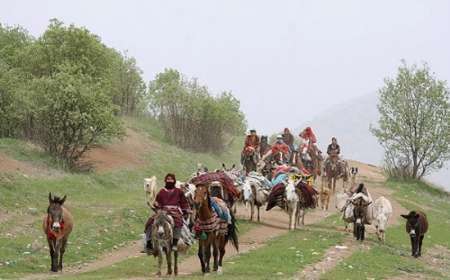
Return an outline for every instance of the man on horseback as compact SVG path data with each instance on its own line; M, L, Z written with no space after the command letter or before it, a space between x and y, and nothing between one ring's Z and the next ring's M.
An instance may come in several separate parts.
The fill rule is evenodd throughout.
M173 219L174 223L173 233L172 250L177 250L178 241L181 236L181 229L183 225L183 216L186 220L190 212L190 207L188 202L182 190L175 187L176 182L176 178L174 174L168 173L164 179L165 185L158 193L155 200L153 207L157 210L163 210L167 212ZM145 227L146 239L146 249L151 252L153 248L150 235L151 229L153 222L154 216L151 216L147 222Z
M289 146L291 152L295 151L294 150L294 137L291 133L289 129L290 128L285 128L284 131L283 135L282 133L284 143Z
M278 135L277 138L276 142L274 143L269 151L264 157L265 158L270 155L272 155L273 159L276 160L284 162L288 160L289 158L290 151L289 146L284 143L282 135Z
M340 146L338 145L336 137L332 137L332 140L331 144L328 145L327 151L328 157L326 163L327 164L330 162L328 161L337 162L339 161L340 150Z
M244 163L244 159L246 155L252 153L255 157L259 153L260 143L260 139L256 132L256 130L252 129L251 131L250 129L250 134L246 136L245 142L243 150L241 154L241 161L242 165ZM257 162L257 158L253 160L255 160L255 162Z

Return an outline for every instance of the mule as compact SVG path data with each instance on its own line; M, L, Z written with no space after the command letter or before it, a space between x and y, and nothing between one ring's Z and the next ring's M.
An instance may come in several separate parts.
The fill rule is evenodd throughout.
M403 214L400 216L406 219L406 232L409 234L411 242L411 255L416 258L421 257L422 248L422 244L425 234L428 229L428 221L425 213L418 211L412 211L405 215Z
M228 211L231 216L231 223L229 224L225 221L221 220L214 211L212 207L212 199L210 195L208 186L201 184L196 186L194 201L194 207L197 212L197 218L196 223L200 232L199 239L198 258L199 256L202 272L204 274L210 272L210 268L211 248L213 251L213 270L220 274L222 273L222 268L223 258L225 254L225 247L230 239L237 251L239 248L234 217L230 211ZM226 207L223 203L222 207Z
M151 237L153 245L153 253L154 257L158 257L158 264L157 275L161 277L161 269L163 261L163 255L167 256L166 257L167 269L167 275L172 275L172 251L174 256L173 269L174 274L177 275L178 273L178 254L177 250L172 250L174 223L173 218L164 211L159 209L155 215L151 230Z
M250 216L249 220L252 222L256 206L257 214L257 221L260 222L260 208L266 203L268 198L268 194L262 187L260 183L255 180L246 179L244 182L242 191L243 195L243 201L245 204L250 206Z
M66 195L62 199L57 196L52 197L50 192L48 197L49 201L49 205L47 209L47 214L43 220L43 230L47 238L51 260L51 271L54 272L62 271L63 267L63 258L66 248L68 239L73 227L73 218L71 214L63 205L66 199Z

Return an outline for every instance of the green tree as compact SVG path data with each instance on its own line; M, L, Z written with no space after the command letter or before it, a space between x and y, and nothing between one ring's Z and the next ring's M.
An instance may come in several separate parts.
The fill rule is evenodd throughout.
M379 128L370 128L385 150L386 166L391 175L404 177L421 178L434 170L440 169L450 157L450 116L449 91L445 82L437 79L430 71L427 65L420 67L414 65L409 68L404 61L395 79L386 79L384 87L379 90L379 100L378 109L380 113Z
M96 82L90 77L79 72L76 66L64 65L52 76L35 80L34 85L36 89L36 102L38 109L36 115L40 141L49 152L62 160L70 167L74 167L82 155L94 144L102 140L121 135L122 130L119 119L114 116L114 110L119 109L112 104L111 100L100 84Z

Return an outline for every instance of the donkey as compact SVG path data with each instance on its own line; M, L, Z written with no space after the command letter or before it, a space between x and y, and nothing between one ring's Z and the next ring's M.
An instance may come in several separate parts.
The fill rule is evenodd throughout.
M285 189L285 196L286 202L285 209L287 212L289 216L289 230L295 230L300 220L300 216L299 201L300 200L297 191L296 192L295 182L289 179L288 183Z
M406 215L402 214L401 216L407 220L406 225L406 232L410 235L412 251L412 256L416 258L421 256L423 238L428 229L428 223L427 218L425 213L418 211L412 211Z
M353 199L352 203L354 207L353 211L354 219L354 236L355 236L357 240L363 241L365 238L365 225L367 218L368 211L367 209L368 205L372 203L371 201L369 202L366 201L362 198L358 198L354 200Z
M260 183L254 180L246 179L243 185L243 199L246 206L249 204L250 206L250 221L254 220L253 219L254 213L255 206L257 210L257 221L260 222L260 207L266 203L268 199L268 193L264 191Z
M389 219L392 214L393 210L392 206L389 200L384 197L385 196L380 196L380 197L376 199L373 205L373 223L375 226L378 239L383 242L385 241L385 235L387 224Z
M331 158L327 160L327 161L324 168L325 168L325 173L327 177L328 181L328 187L335 193L336 186L337 180L342 179L343 181L343 185L342 185L344 192L346 189L346 184L348 180L348 163L344 160L339 160L332 158Z
M66 199L66 195L62 199L56 196L52 197L50 192L48 197L49 201L49 204L46 215L43 220L43 230L47 238L51 259L51 271L54 272L62 271L63 265L63 257L66 247L68 238L73 228L73 218L69 211L63 206Z
M173 218L164 211L160 210L155 215L151 230L151 235L153 246L153 253L154 257L158 257L158 266L157 275L161 277L161 270L163 259L163 253L166 257L167 267L167 275L172 275L172 251L173 251L174 257L174 267L173 265L174 274L177 275L178 273L178 252L175 250L172 250L173 232L174 224Z

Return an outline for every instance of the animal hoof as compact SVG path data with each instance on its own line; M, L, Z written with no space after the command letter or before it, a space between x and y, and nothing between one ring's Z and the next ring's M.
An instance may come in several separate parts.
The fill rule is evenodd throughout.
M220 265L217 270L217 274L220 275L224 274L223 273L222 268Z

